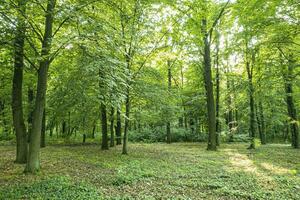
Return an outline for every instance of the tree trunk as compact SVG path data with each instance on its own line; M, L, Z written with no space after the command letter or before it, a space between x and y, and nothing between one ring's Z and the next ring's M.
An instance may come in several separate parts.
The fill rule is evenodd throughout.
M27 138L26 129L23 116L22 93L23 79L24 57L24 47L25 35L26 27L24 17L21 15L25 15L26 7L26 0L18 0L18 14L16 31L14 47L15 52L14 57L14 67L12 95L12 103L13 125L16 132L16 140L17 144L16 149L16 158L15 163L26 163L28 147L27 146Z
M34 92L32 88L29 88L28 91L28 112L29 110L27 119L28 127L28 144L30 141L30 136L32 129L33 112L34 96Z
M293 87L292 82L293 68L291 63L289 63L287 74L285 77L285 83L286 99L288 114L289 118L290 128L292 143L292 147L295 148L300 148L299 139L299 129L297 121L297 115L295 106L293 98Z
M46 147L46 113L44 108L42 123L41 135L41 139L40 146L42 148Z
M127 148L128 136L129 116L130 118L130 99L129 86L127 86L126 101L125 108L126 106L125 115L125 121L124 130L123 143L122 154L128 154Z
M72 135L71 134L71 113L69 110L68 115L68 127L67 125L68 129L68 136Z
M116 133L116 137L117 135L116 141L116 145L120 145L122 144L121 135L121 114L119 108L117 111L117 118Z
M217 38L216 55L216 145L219 146L220 144L219 139L220 131L219 110L220 104L219 106L220 96L220 81L219 64L219 33L217 33Z
M249 116L250 120L250 130L249 135L251 139L251 143L249 147L249 149L255 149L255 119L254 102L254 91L252 79L253 70L253 66L250 67L250 65L249 61L247 61L246 66L248 78L248 84L249 102L250 112ZM251 64L254 65L254 63Z
M49 59L50 52L52 35L53 15L56 0L48 0L47 6L47 10L45 16L45 32L43 36L40 65L38 71L38 79L36 97L34 110L33 115L33 120L31 136L30 135L29 152L27 162L25 170L26 173L36 173L40 168L40 158L39 160L40 142L42 123L43 114L45 107L46 94L47 86L47 80L48 70L50 63L50 57Z
M81 143L85 144L86 140L86 134L83 134L83 142Z
M95 139L95 134L96 126L96 122L94 122L92 133L92 138Z
M67 126L65 120L63 120L62 125L62 137L65 137L66 135L66 128Z
M103 150L107 150L109 149L108 142L108 138L107 121L107 116L106 105L103 103L101 103L101 116L102 132L102 140L101 149Z
M171 66L171 62L169 60L168 62L168 95L170 98L171 94L172 78ZM170 118L173 118L170 116L168 116L166 127L167 137L167 142L169 145L172 141L171 140L171 127ZM169 110L168 113L169 114L171 115L171 113Z
M203 57L204 61L204 78L206 93L207 108L208 120L208 128L209 132L208 137L208 145L207 150L211 150L215 151L217 149L216 144L216 124L215 105L213 91L213 86L211 68L210 46L208 39L209 35L207 32L207 23L206 18L202 20L203 31L204 37L203 35L204 49L204 53Z
M267 143L266 138L266 131L265 124L264 113L263 106L261 101L259 101L258 110L259 108L259 115L261 127L261 142L262 144L266 144Z
M114 109L112 106L110 116L110 135L111 133L110 142L110 147L114 147L115 145L115 141L114 126Z
M261 144L263 140L263 136L262 129L260 116L257 104L255 104L255 109L256 117L257 125L259 136L261 142Z

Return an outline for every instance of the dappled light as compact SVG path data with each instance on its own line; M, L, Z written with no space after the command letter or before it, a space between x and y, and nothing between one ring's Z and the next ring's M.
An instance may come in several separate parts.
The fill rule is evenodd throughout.
M299 0L85 0L0 0L0 200L34 199L43 200L95 200L178 200L300 200L300 123L299 119L300 105L300 57Z

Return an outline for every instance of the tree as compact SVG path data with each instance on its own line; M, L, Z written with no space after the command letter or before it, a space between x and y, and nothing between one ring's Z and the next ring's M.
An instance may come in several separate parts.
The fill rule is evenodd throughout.
M23 113L23 106L22 93L23 79L24 57L24 45L25 39L26 23L24 18L26 10L26 6L27 0L18 0L17 16L17 23L15 39L14 50L14 73L13 77L12 100L13 123L16 133L17 148L16 149L16 163L26 163L27 159L28 146L27 145L27 138L26 127L24 122Z
M26 173L36 173L40 168L39 152L40 146L40 142L42 126L43 113L44 113L46 97L47 83L48 71L51 61L50 54L51 44L52 36L53 38L52 31L53 23L54 11L56 0L48 0L47 4L47 8L45 16L45 28L43 37L42 42L42 48L40 56L41 60L39 64L38 75L38 79L36 97L33 115L32 131L30 135L29 151L28 158L25 170Z

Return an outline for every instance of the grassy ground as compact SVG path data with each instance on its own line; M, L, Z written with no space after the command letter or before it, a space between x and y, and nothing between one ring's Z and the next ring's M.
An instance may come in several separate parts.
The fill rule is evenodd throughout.
M129 155L120 155L121 147L113 148L108 151L101 151L99 145L73 146L49 146L41 151L41 172L37 175L23 175L22 171L24 166L13 163L14 155L14 146L0 146L0 199L276 199L280 200L287 199L300 199L300 151L292 149L286 145L270 145L262 146L254 151L249 151L246 144L233 144L223 145L218 152L209 152L205 150L206 144L193 143L169 144L130 144Z

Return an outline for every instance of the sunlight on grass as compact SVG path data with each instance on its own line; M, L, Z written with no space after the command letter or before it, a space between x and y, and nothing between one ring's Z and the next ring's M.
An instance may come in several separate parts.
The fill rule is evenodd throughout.
M257 168L254 164L252 160L251 160L245 155L238 153L229 151L227 153L229 157L230 162L232 165L233 169L238 170L242 170L246 172L257 173Z
M249 157L253 157L253 155L252 154L244 155L236 152L228 151L227 152L228 157L229 155L229 160L232 166L231 165L231 170L236 171L242 171L256 176L257 180L258 183L263 187L267 189L271 189L271 188L275 187L276 184L272 177L269 176L260 171L256 165L255 164L253 160L249 159Z
M287 174L294 174L294 170L292 170L281 167L276 166L270 163L260 163L261 166L265 169L271 172L271 173L280 175Z
M285 169L298 169L297 151L282 147L280 152L277 151L278 147L274 146L263 147L249 153L245 144L223 144L217 152L206 151L206 143L176 143L168 145L162 143L152 144L134 144L130 143L130 154L126 156L121 155L122 147L118 146L107 151L102 151L98 145L49 146L41 150L41 160L42 168L40 173L36 176L26 176L22 173L25 166L13 163L14 153L14 146L0 147L0 194L4 195L2 199L28 199L27 186L32 187L29 194L44 200L44 195L71 197L82 197L91 191L96 195L105 199L226 199L230 200L257 199L300 199L300 176L291 174ZM60 191L60 185L70 188L70 192ZM275 173L264 168L273 169ZM57 189L60 193L54 193Z

